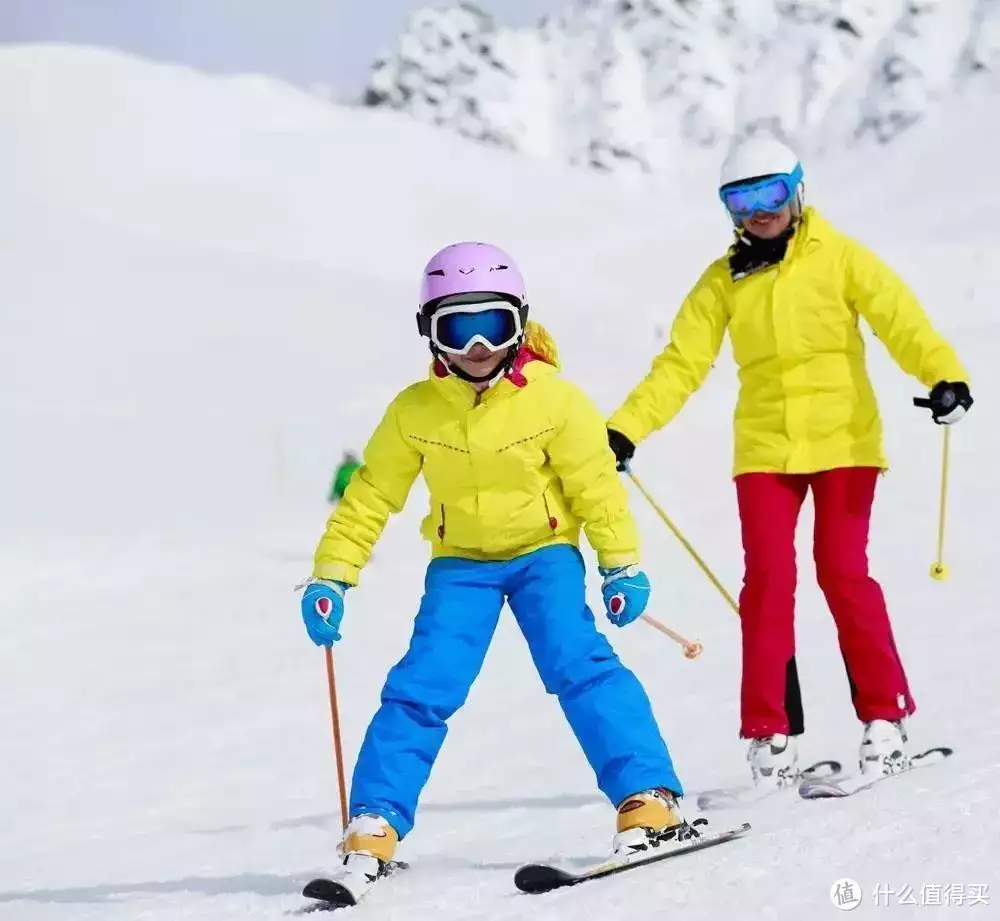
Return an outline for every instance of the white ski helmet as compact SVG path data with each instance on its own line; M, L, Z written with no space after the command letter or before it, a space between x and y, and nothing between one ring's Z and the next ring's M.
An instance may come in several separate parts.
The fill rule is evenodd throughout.
M721 168L719 184L720 189L728 185L777 174L792 175L797 169L801 170L800 160L793 150L773 137L767 136L751 136L741 140L731 147ZM803 183L799 181L792 202L792 212L795 217L801 217L804 199Z

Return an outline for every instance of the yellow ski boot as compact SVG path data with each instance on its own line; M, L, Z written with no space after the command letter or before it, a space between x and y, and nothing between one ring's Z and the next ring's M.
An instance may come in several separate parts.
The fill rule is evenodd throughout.
M616 856L622 856L656 847L665 842L678 842L697 837L698 833L694 826L688 824L681 813L675 794L665 789L653 789L634 794L626 798L618 807L617 820L617 832L614 839L613 850ZM704 820L696 820L696 824L705 824Z
M392 861L399 841L399 836L393 827L381 816L373 815L361 815L356 817L349 823L339 848L343 856L346 865L350 865L360 858L376 859L379 863L379 876L383 873L386 865Z

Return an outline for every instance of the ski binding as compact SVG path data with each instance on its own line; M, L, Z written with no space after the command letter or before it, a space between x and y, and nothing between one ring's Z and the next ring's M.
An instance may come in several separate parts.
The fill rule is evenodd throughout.
M840 798L849 796L866 789L877 783L890 778L904 776L916 769L933 765L949 758L953 753L953 749L946 746L937 746L911 756L910 767L896 772L871 776L856 774L845 778L807 779L799 786L799 795L805 799Z

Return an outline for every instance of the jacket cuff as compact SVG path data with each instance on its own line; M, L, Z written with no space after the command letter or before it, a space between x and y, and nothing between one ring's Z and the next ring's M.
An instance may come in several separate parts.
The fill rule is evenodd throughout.
M600 552L597 554L598 558L598 564L600 569L615 569L626 566L639 565L638 554L634 552Z
M342 582L352 586L358 585L360 576L360 568L340 561L317 561L314 565L312 574L314 578Z

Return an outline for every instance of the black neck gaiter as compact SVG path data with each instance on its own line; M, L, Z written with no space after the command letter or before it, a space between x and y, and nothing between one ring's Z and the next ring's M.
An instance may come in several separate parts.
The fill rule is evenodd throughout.
M772 239L761 239L742 229L737 232L735 242L729 251L729 265L731 277L735 281L781 262L787 250L788 244L797 229L794 221L781 235Z

